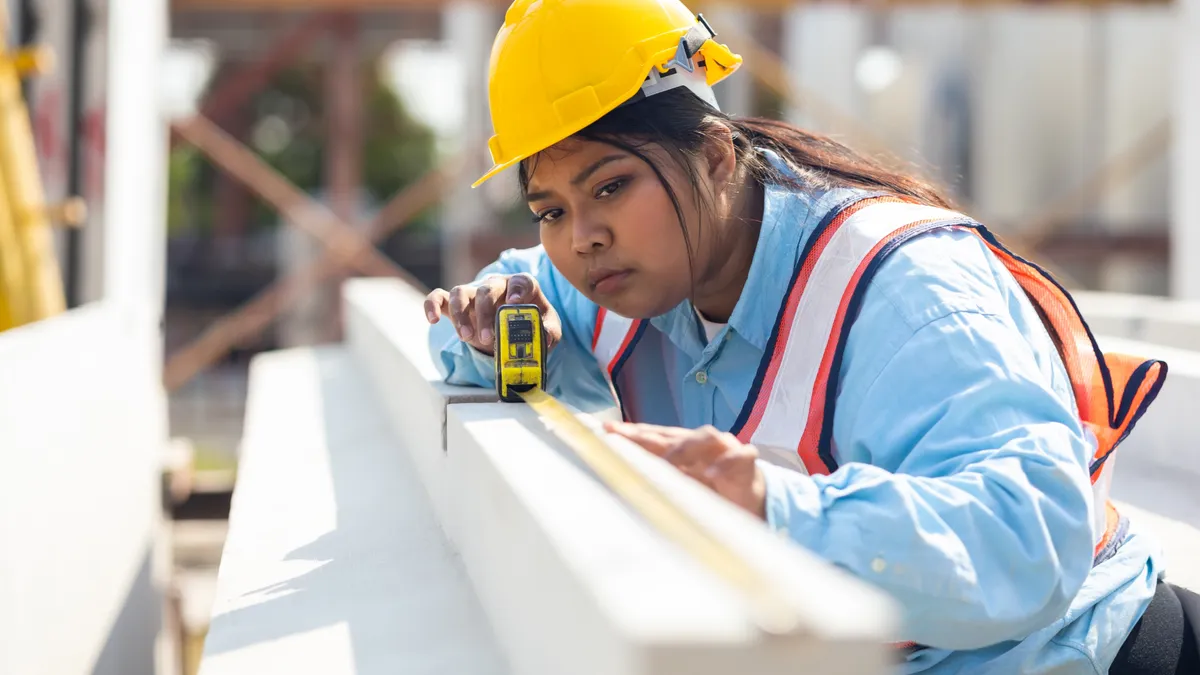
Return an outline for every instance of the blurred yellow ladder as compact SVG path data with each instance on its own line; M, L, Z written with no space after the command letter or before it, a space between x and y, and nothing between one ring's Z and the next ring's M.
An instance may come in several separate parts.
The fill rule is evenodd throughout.
M64 311L65 301L63 285L52 237L51 209L47 206L40 176L28 108L22 95L21 82L23 77L47 70L52 62L52 54L46 48L10 49L6 40L8 20L7 10L0 5L0 331L40 320ZM82 205L73 199L72 204L64 209L78 212ZM81 219L81 214L75 213L69 220Z

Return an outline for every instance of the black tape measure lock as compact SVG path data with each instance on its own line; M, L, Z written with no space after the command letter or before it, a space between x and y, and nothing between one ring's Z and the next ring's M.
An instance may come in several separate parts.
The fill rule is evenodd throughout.
M494 346L495 380L497 392L502 400L508 402L521 402L525 399L520 395L536 389L545 389L546 383L545 361L547 353L547 342L540 310L535 304L511 304L499 307L495 315Z

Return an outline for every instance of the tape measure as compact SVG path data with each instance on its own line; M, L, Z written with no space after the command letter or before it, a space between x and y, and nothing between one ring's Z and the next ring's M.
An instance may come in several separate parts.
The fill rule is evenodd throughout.
M540 311L535 305L504 305L497 310L494 349L497 392L502 400L510 402L524 401L551 424L551 431L578 455L583 462L614 492L664 535L683 548L711 571L746 595L756 624L763 632L773 635L787 635L799 629L799 618L793 608L783 601L760 571L662 492L660 488L554 397L545 392L547 345Z

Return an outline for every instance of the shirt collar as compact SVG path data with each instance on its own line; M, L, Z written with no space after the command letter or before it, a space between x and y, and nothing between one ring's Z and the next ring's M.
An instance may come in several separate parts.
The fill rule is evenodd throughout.
M846 196L838 190L808 190L772 183L764 186L763 217L758 239L746 283L728 322L728 328L759 350L765 350L777 320L781 303L790 286L795 266L816 222L813 216L820 217L827 206ZM691 302L686 300L672 310L651 320L653 326L666 334L676 346L695 358L699 358L705 346L701 338L703 331ZM793 173L780 156L771 150L759 149L765 159L783 172Z
M764 187L764 200L762 224L746 283L730 318L728 327L761 351L765 349L775 324L782 299L789 289L795 263L799 256L802 236L811 207L811 195L791 188L773 184Z

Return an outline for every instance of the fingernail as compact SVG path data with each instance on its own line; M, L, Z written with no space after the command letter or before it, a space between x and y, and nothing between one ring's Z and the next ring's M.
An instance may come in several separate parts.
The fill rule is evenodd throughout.
M428 321L432 323L436 323L436 318L437 318L435 314L431 312L427 312L427 317Z
M460 335L463 340L471 340L474 334L472 329L468 326L463 326L460 330Z
M480 337L484 342L490 342L492 339L492 332L489 328L485 328L481 330Z

